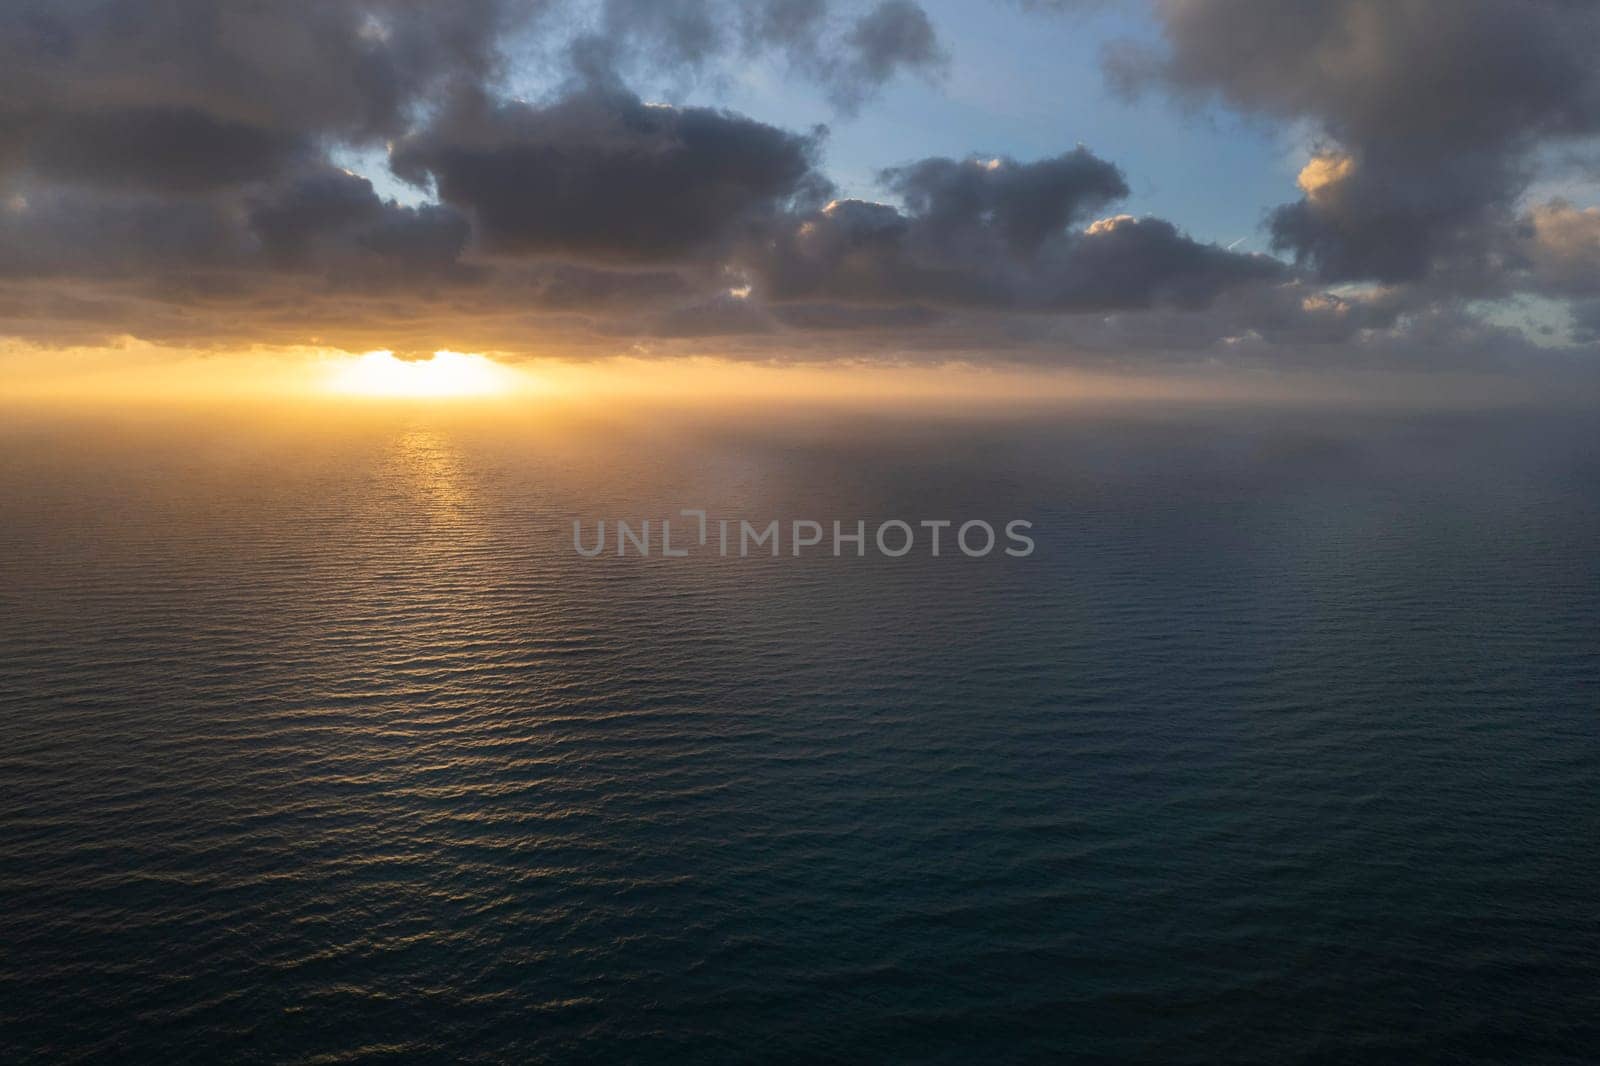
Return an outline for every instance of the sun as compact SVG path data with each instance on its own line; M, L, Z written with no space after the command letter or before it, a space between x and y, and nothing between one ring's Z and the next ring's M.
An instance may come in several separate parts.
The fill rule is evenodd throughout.
M424 360L402 360L389 351L375 351L340 360L333 366L327 384L330 392L353 396L408 398L448 398L493 396L510 392L514 376L509 369L483 356L443 350Z

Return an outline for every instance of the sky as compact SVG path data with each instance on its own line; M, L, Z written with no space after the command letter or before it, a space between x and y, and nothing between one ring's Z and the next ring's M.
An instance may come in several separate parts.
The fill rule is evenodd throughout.
M1581 0L747 0L288 0L268 5L188 0L13 0L0 11L0 371L13 386L61 372L139 374L207 358L206 379L248 378L264 360L390 352L403 364L444 352L482 354L505 366L550 359L660 361L703 375L705 364L941 366L1142 374L1221 367L1255 372L1463 374L1592 381L1600 339L1600 6Z
M1071 17L1031 12L1018 3L924 3L948 57L945 69L926 77L898 78L883 87L873 104L842 117L820 91L797 92L782 76L781 64L756 63L739 70L725 90L690 92L688 99L764 117L792 129L827 124L831 132L823 150L828 171L845 195L876 199L886 192L875 179L878 170L929 156L1008 155L1021 160L1047 158L1082 143L1121 166L1131 178L1126 211L1178 219L1197 237L1229 243L1241 238L1255 250L1266 250L1259 229L1263 213L1292 190L1297 168L1272 130L1228 116L1195 117L1154 98L1130 100L1113 91L1101 74L1101 50L1110 40L1155 40L1153 23L1132 6L1106 6ZM666 97L674 93L669 79L651 88ZM1193 181L1197 161L1209 180Z

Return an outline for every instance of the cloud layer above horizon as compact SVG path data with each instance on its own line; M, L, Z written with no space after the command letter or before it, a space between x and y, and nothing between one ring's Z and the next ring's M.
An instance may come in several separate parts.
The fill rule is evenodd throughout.
M1594 355L1600 339L1600 209L1569 191L1600 188L1600 7L1582 0L1127 0L1153 32L1105 47L1104 78L1114 92L1247 117L1303 144L1298 193L1264 217L1271 255L1247 253L1190 238L1182 221L1124 213L1135 176L1084 144L1020 160L975 144L970 155L881 160L875 199L842 196L825 167L827 128L791 129L723 108L645 101L634 86L661 75L704 86L756 62L772 66L848 121L894 83L936 92L951 55L937 22L914 0L457 0L293 0L251 5L194 0L16 0L0 11L0 335L42 346L109 344L122 336L180 346L309 345L426 353L438 348L571 355L694 353L792 361L835 356L1057 362L1167 358L1459 366ZM1027 0L1043 31L1115 0ZM1547 309L1534 324L1507 324L1518 300ZM549 91L527 99L511 87L529 69ZM1169 180L1206 181L1204 160Z

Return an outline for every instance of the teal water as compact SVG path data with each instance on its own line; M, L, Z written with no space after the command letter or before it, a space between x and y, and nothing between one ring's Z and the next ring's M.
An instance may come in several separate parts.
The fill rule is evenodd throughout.
M16 416L0 426L0 1060L17 1061L1135 1062L1139 1063L1593 1062L1600 1049L1600 445L1590 420L1542 413L1361 417L1329 413L1071 414L1004 421L842 415L544 424L412 411L316 426L247 420ZM1039 547L1031 558L578 559L570 520L668 515L685 506L737 518L1029 518Z

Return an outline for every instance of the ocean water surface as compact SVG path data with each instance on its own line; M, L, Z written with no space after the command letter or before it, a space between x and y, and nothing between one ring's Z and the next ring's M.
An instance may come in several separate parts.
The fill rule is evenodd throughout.
M1600 1045L1600 445L1591 419L1550 413L1064 412L1006 419L818 410L764 419L690 413L558 420L413 408L328 418L8 413L0 423L0 1041L4 1061L1136 1062L1141 1063L1595 1062ZM570 522L664 517L695 506L734 520L1029 519L1038 548L1032 557L773 558L578 558Z

